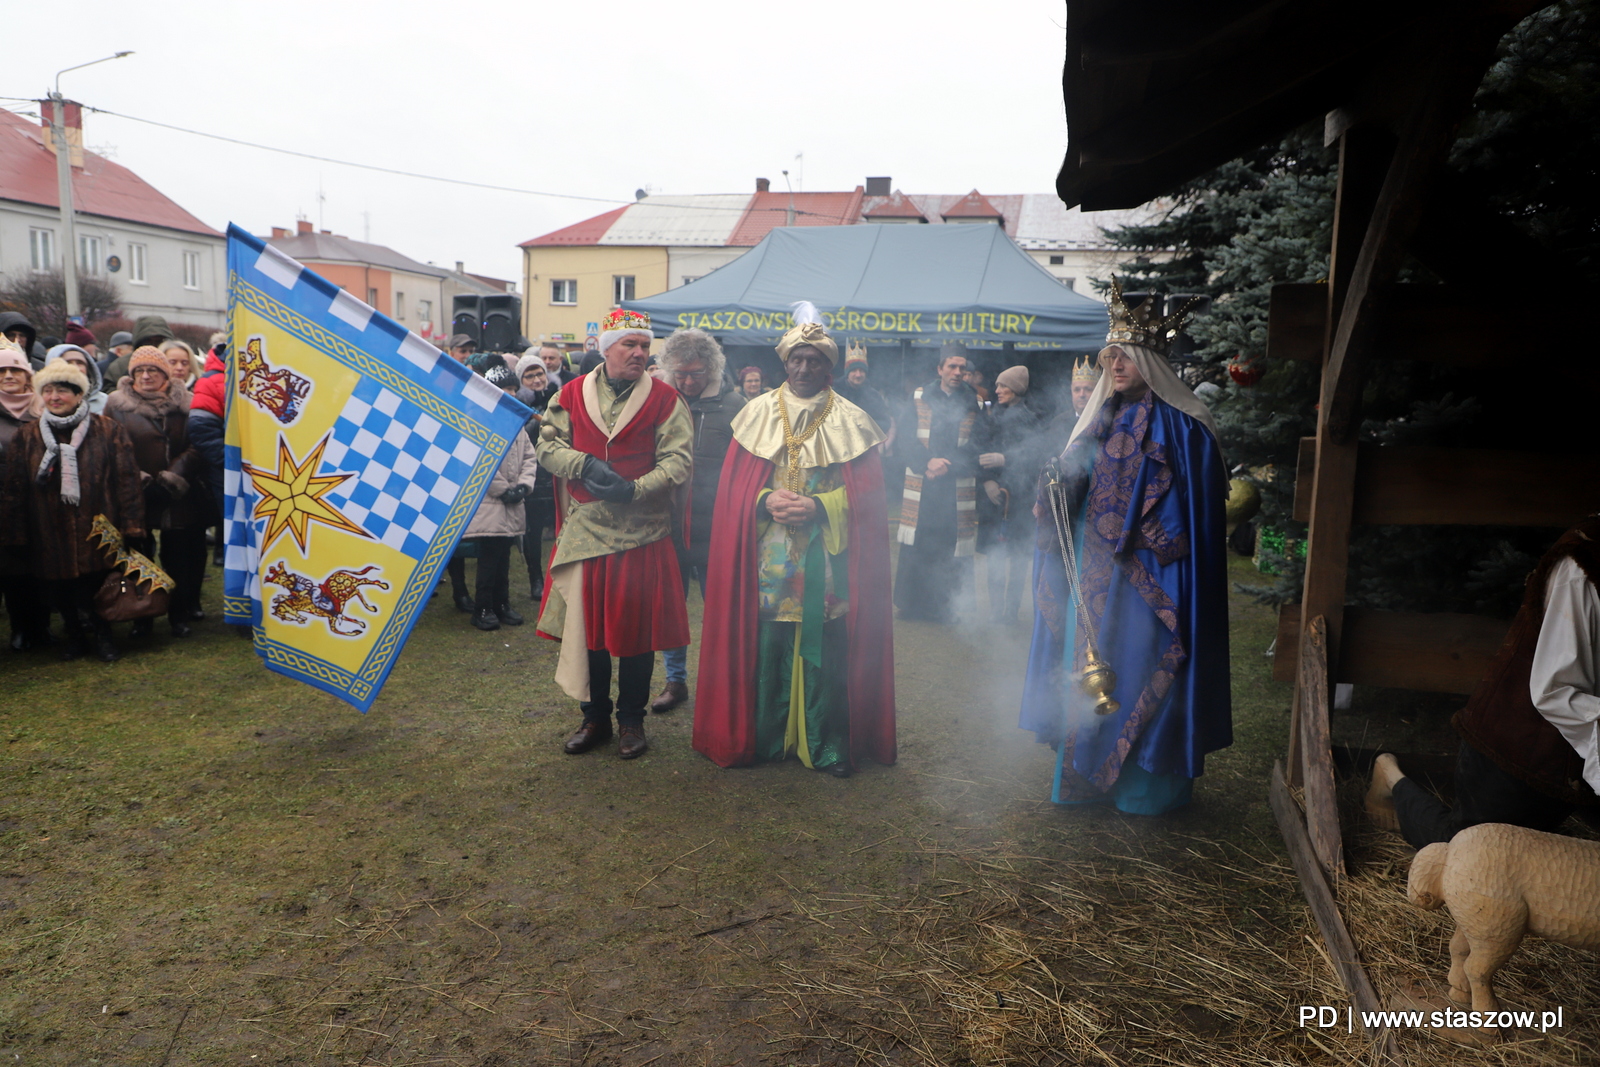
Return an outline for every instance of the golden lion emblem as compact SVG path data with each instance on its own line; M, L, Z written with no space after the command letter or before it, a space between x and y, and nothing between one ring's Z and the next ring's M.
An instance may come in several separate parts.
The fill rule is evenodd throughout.
M310 623L315 616L324 619L332 633L339 636L359 636L367 626L366 621L345 615L346 604L355 599L370 612L377 613L379 609L365 599L362 588L370 586L387 591L391 585L379 579L362 577L369 572L380 569L375 565L370 565L359 571L334 570L319 585L307 577L287 569L283 561L277 561L265 576L265 582L282 587L286 592L274 596L271 607L272 616L282 621L303 625ZM342 629L341 624L349 625L352 629Z

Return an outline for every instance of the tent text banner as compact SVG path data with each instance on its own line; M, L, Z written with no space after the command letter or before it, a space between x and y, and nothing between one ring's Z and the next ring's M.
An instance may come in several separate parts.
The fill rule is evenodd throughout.
M830 333L869 344L940 345L951 340L982 348L1099 350L1106 332L1105 305L1084 297L1059 282L995 225L866 225L775 229L749 252L694 282L652 297L626 302L625 307L649 312L660 333L692 326L715 334L727 345L772 345L794 324L789 305L803 298L816 304Z

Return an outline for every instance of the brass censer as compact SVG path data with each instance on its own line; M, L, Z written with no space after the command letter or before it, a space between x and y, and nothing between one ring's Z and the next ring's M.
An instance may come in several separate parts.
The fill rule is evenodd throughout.
M1066 501L1066 491L1061 479L1058 463L1053 459L1046 467L1047 490L1072 598L1077 608L1079 626L1084 636L1086 659L1085 667L1077 679L1084 692L1094 699L1094 710L1097 715L1106 716L1116 714L1121 706L1112 696L1117 680L1115 672L1099 654L1094 629L1089 618L1079 585L1075 548Z

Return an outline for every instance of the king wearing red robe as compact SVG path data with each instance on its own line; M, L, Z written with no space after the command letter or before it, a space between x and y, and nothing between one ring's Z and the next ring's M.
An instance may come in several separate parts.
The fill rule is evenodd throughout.
M644 373L652 337L647 315L620 309L607 318L600 342L605 361L588 374L567 383L549 404L541 428L536 458L556 479L557 537L550 561L538 627L540 635L563 642L555 679L581 705L584 721L564 745L569 755L586 752L613 737L612 714L615 710L621 758L635 758L647 749L643 725L655 652L688 644L689 630L676 553L671 540L674 492L691 474L693 426L677 391ZM611 699L612 656L617 658L618 692L614 703Z
M885 435L869 415L829 388L838 351L808 304L800 304L795 326L777 347L788 371L787 383L749 403L732 423L733 438L723 470L712 532L693 734L694 749L728 768L796 755L804 766L845 778L863 758L890 765L896 755L889 542L879 447Z

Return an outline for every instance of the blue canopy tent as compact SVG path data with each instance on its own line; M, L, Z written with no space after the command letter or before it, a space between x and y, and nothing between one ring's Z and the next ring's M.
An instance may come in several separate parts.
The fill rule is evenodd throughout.
M934 346L957 340L972 349L1096 351L1103 346L1107 319L1103 303L1079 295L1054 278L995 225L864 225L775 229L743 256L698 280L656 296L625 302L624 307L648 312L660 337L679 327L698 327L717 336L724 346L759 346L769 349L792 324L791 303L804 299L814 302L835 338L873 345Z

